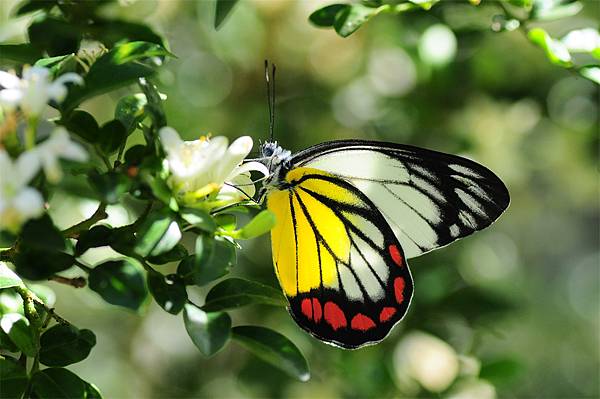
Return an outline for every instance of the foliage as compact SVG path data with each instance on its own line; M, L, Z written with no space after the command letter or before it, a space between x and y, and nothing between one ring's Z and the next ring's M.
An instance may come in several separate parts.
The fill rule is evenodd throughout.
M0 137L11 161L11 173L0 167L0 197L6 177L22 174L17 159L31 151L59 161L62 178L52 182L43 167L14 190L40 193L34 216L25 215L0 234L0 397L63 397L123 397L426 397L597 396L597 234L597 90L588 79L598 81L596 22L590 22L594 4L575 1L357 1L330 5L317 10L307 2L216 2L106 2L22 1L0 31L22 29L27 35L0 45L0 64L24 78L26 64L49 68L51 84L71 73L64 99L40 90L49 105L35 120L23 108L1 108ZM513 202L506 216L490 230L438 252L410 261L417 291L408 315L383 343L356 351L343 351L318 342L292 324L276 282L265 233L273 217L246 203L226 209L218 206L218 190L190 199L174 189L173 171L160 133L165 125L175 127L192 139L205 130L234 134L262 131L265 108L261 65L266 53L279 64L276 139L294 151L332 138L361 138L403 142L470 156L497 171L509 185ZM87 160L66 158L46 142L55 124L68 129L71 141L86 151Z
M203 355L210 356L227 344L232 334L232 319L225 311L253 303L285 306L283 299L273 288L247 280L225 279L211 290L206 305L201 308L188 300L187 287L207 285L227 275L235 264L236 239L249 239L267 233L275 222L271 212L261 211L240 229L228 202L219 198L222 181L211 182L202 192L186 192L185 200L163 161L166 155L159 133L167 121L162 104L164 99L151 80L163 63L175 56L166 49L164 39L145 25L101 17L101 4L24 1L16 11L17 15L37 12L28 29L29 43L2 46L2 63L10 63L24 74L22 79L3 72L5 95L11 90L21 96L16 103L5 103L0 149L5 148L5 159L29 160L14 165L33 165L53 155L53 166L58 177L53 181L45 168L45 176L36 170L31 171L34 178L23 180L23 188L47 200L57 192L96 201L97 209L90 217L63 229L57 227L51 215L42 209L35 215L18 214L18 203L9 209L0 205L0 229L3 235L0 269L0 288L8 301L17 297L23 304L19 312L3 312L0 322L4 336L0 348L11 352L2 358L1 387L11 397L101 397L98 389L64 367L88 358L96 343L96 335L90 329L81 329L57 315L49 302L34 293L31 282L49 279L78 288L87 285L107 303L140 312L150 295L167 313L181 316L191 339ZM58 133L45 138L38 127L46 101L60 113L52 122L67 129L76 139L65 137L77 155L70 164L61 159L69 158L63 146L50 155L42 152ZM308 370L302 355L288 339L279 334L272 350L283 362L281 367L298 378L307 379ZM86 101L119 90L120 95L112 120L99 124L95 116L80 107ZM130 200L139 214L128 225L114 226L107 222L108 206ZM61 96L29 92L37 82L59 82L68 76L76 85L60 86ZM84 259L87 251L109 246L118 257L107 257L90 266ZM275 333L263 327L253 337L269 347L268 337ZM162 273L157 267L172 262L180 262L175 273ZM36 109L26 106L29 93L42 100ZM59 273L79 268L86 276L66 277ZM18 126L25 126L28 133L23 143L17 137ZM194 238L197 244L190 254L182 242ZM304 362L302 376L287 364ZM83 43L95 43L93 50L82 50ZM255 209L240 204L235 211ZM13 198L7 190L0 202ZM129 138L142 136L131 146ZM215 169L226 158L215 160ZM292 352L281 352L282 344ZM11 219L9 211L21 216Z

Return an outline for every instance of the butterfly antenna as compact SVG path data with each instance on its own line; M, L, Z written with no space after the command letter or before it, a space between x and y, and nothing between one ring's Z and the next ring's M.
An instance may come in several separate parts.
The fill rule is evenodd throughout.
M267 96L269 115L269 141L272 142L274 141L274 132L275 110L275 81L276 65L272 64L271 74L269 74L269 65L268 60L265 60L265 79L267 92Z

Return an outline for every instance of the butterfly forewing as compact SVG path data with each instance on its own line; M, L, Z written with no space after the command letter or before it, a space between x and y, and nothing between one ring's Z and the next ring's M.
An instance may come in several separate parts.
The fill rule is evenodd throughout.
M402 247L382 214L368 197L343 178L313 168L294 168L285 176L290 188L271 192L267 198L268 208L275 213L278 222L272 232L273 260L281 286L288 299L290 313L300 326L321 340L347 348L354 348L383 339L406 312L413 292L413 285Z
M473 233L486 227L499 217L509 204L509 194L501 180L485 167L465 158L405 145L356 140L323 143L296 154L292 159L293 167L308 167L318 169L349 182L359 191L370 199L375 207L379 210L404 248L407 258L414 257Z

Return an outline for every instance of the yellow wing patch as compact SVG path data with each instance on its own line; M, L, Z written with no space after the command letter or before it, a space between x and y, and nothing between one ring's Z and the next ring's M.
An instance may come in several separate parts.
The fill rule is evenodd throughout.
M335 257L345 263L349 263L350 241L345 226L332 210L299 188L305 188L344 203L356 203L358 200L353 193L337 185L324 181L315 182L313 178L295 185L305 174L332 176L319 170L308 168L295 168L287 174L286 181L293 184L290 189L271 192L267 198L267 207L275 214L277 222L271 233L273 259L280 283L286 295L293 296L317 288L321 285L331 288L337 288L338 276ZM316 229L326 246L319 242L315 234Z

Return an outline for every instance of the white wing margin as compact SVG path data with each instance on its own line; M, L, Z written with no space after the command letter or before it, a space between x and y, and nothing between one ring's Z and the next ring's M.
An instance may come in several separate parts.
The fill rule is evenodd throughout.
M499 217L508 206L510 200L508 190L500 179L485 167L465 158L411 146L382 142L355 140L326 142L309 148L292 157L292 165L315 168L345 179L367 195L383 214L402 246L407 257L412 258L471 234L488 226Z

